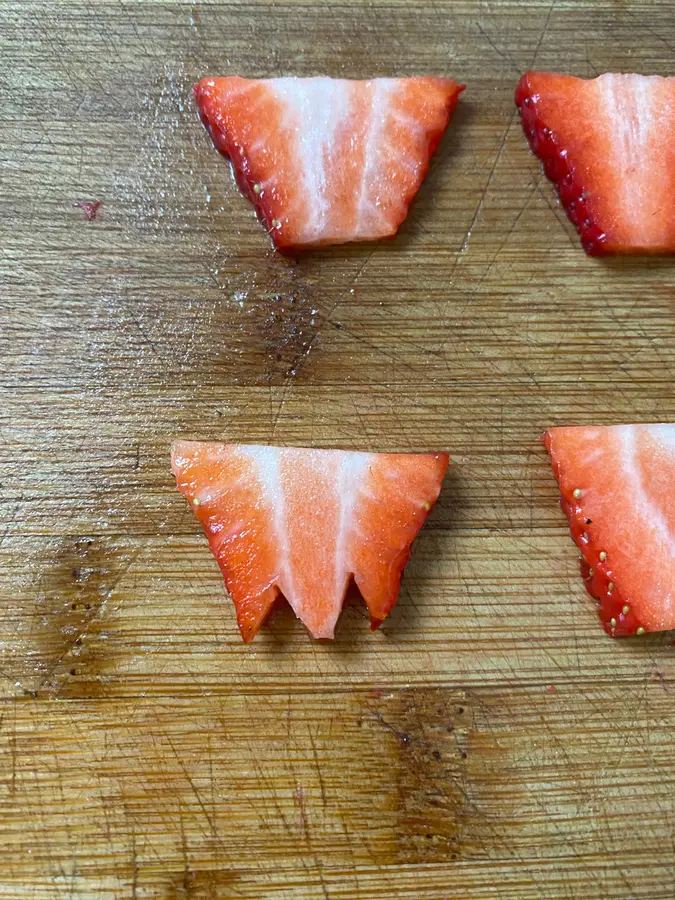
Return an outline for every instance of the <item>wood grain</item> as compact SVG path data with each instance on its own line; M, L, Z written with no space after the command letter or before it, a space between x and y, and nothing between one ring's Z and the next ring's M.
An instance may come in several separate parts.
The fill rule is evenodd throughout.
M673 324L675 273L672 261L587 259L522 136L512 98L517 77L530 66L588 76L605 71L675 72L670 2L425 0L231 2L6 0L0 8L0 352L0 835L4 851L0 897L65 898L429 898L672 898L675 888L672 634L614 643L603 635L584 590L539 434L553 424L675 421ZM241 645L216 565L169 473L168 447L178 437L383 450L451 450L454 462L439 503L418 540L398 606L381 632L371 633L361 606L347 607L334 645L312 643L288 610L280 610L251 647ZM429 73L452 75L469 86L401 234L393 242L323 250L291 261L275 254L197 121L190 94L191 83L208 74L353 76ZM86 221L79 200L103 200L96 220Z

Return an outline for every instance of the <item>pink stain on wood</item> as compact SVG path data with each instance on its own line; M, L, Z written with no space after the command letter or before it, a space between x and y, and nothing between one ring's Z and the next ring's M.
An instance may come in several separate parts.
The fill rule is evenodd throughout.
M103 205L103 201L77 201L73 203L73 207L80 208L84 211L86 219L89 221L96 219L98 209Z
M661 684L662 688L667 692L670 692L670 688L668 687L666 679L664 673L656 669L653 674L653 679Z
M299 784L297 784L294 796L298 807L297 826L299 830L306 832L307 828L307 821L305 813L305 805L303 787Z

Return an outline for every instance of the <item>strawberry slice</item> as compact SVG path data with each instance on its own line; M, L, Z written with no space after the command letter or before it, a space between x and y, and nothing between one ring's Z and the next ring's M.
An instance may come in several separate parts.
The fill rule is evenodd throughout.
M549 430L544 438L562 494L561 502L570 522L572 536L582 553L582 573L588 590L597 601L601 621L608 634L616 636L675 628L675 425L628 425L608 427L562 427Z
M331 638L352 576L368 607L373 628L378 627L395 605L404 568L409 558L411 545L437 498L448 463L448 455L382 454L180 441L172 446L172 468L179 489L188 499L207 536L233 600L242 637L247 643L255 636L279 594L284 596L315 638Z
M515 101L521 111L523 128L533 151L543 162L546 174L555 184L568 215L579 231L584 249L591 255L622 253L671 253L675 251L675 78L629 74L605 74L590 80L555 74L531 71L523 75L516 90Z
M205 78L195 86L195 96L202 120L218 150L231 159L239 187L252 201L278 249L378 239L396 234L427 172L430 159L442 137L463 87L451 79L430 77L350 81L323 77L249 80L238 77Z

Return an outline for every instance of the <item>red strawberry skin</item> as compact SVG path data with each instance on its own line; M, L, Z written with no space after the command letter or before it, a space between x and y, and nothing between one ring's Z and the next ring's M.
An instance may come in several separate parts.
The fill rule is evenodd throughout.
M556 427L546 432L544 439L561 492L561 503L569 521L573 539L581 551L581 570L587 589L597 601L600 620L607 633L614 636L675 629L675 424Z
M253 80L228 77L203 79L194 88L199 114L217 149L231 160L239 188L251 201L276 247L282 250L390 237L396 233L428 170L429 159L436 150L463 88L451 79L437 78L381 79L360 82L326 78Z
M556 186L563 206L580 235L582 245L589 255L598 256L619 253L671 253L675 252L675 122L675 79L652 76L606 74L591 80L530 70L521 77L514 99L521 113L523 129L533 151L542 161L546 175Z
M592 219L586 204L584 187L574 165L570 160L567 148L561 144L561 138L543 122L539 110L540 96L536 89L538 73L528 72L522 76L516 90L515 101L521 113L523 129L533 152L542 161L546 175L555 184L566 212L580 234L582 246L589 255L602 255L607 253L607 235Z
M619 589L615 585L611 565L607 558L601 559L600 554L602 550L593 539L592 522L584 511L583 500L574 497L574 489L562 486L561 467L555 456L554 434L550 431L544 435L544 443L552 458L552 465L555 476L561 486L561 506L569 521L571 535L581 553L580 562L581 574L588 593L596 600L599 618L604 629L609 636L616 637L635 634L638 629L644 626L637 616L634 607L627 604ZM628 612L622 611L628 606Z

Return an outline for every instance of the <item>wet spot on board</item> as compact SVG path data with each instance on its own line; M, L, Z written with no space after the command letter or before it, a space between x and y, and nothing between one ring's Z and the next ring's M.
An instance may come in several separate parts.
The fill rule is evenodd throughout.
M399 725L409 740L400 743L399 794L400 801L397 834L400 860L410 862L433 862L456 858L461 854L465 821L470 812L467 805L469 798L467 767L469 736L474 721L463 694L457 697L440 690L402 692L399 717Z
M365 700L369 713L387 736L388 756L397 784L396 794L395 831L396 854L392 862L414 864L446 861L462 857L467 823L472 817L469 769L469 749L470 737L475 724L472 710L464 693L437 688L420 688L389 693L371 692Z
M163 70L158 69L154 83L140 83L132 122L138 145L133 164L117 175L113 185L113 196L119 216L124 219L127 231L153 235L158 238L181 236L180 244L173 240L166 244L174 262L177 257L188 259L201 270L221 242L227 248L239 246L242 219L231 213L232 199L221 159L214 159L213 147L200 123L193 95L194 76L179 59L164 63ZM258 225L250 221L251 230Z
M134 553L129 543L119 539L68 535L46 544L35 556L30 565L36 572L36 579L16 593L10 615L16 622L9 648L3 660L5 672L12 672L17 693L52 696L59 693L69 678L88 674L87 636L94 623L104 615L117 584L127 571L134 557Z
M232 291L227 302L217 307L218 335L225 336L211 352L203 352L200 361L201 368L213 368L221 379L225 375L237 383L279 386L291 383L294 379L309 375L311 364L321 346L321 331L325 321L318 304L307 288L293 284L279 285L281 278L265 280L265 286L252 285Z
M319 310L301 293L296 291L288 294L272 294L265 298L256 324L260 341L265 354L265 369L270 381L280 378L293 377L308 363L311 351L315 351L320 328Z
M213 898L229 896L226 889L231 888L234 883L239 880L239 876L234 872L214 870L196 871L187 865L182 871L171 876L167 891L165 895L165 900L209 900Z

